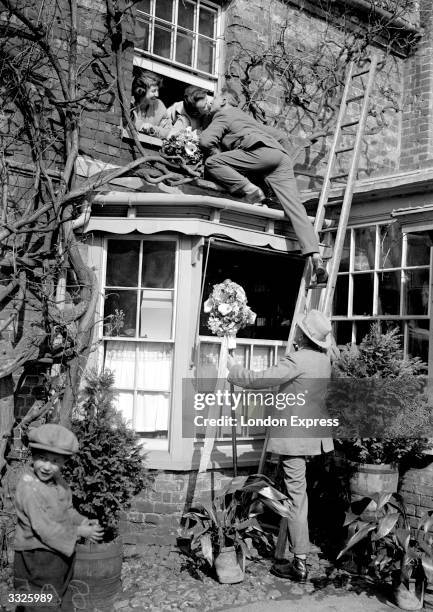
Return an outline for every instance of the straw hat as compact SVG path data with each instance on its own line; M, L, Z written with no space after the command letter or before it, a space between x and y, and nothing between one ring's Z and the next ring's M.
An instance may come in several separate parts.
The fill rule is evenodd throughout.
M309 313L301 318L297 323L297 324L302 331L309 339L320 347L326 349L331 346L331 335L332 329L330 320L320 311L312 309Z

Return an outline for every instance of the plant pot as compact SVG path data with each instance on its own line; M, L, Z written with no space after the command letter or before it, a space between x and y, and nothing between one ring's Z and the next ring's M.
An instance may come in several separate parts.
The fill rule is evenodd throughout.
M234 547L227 547L221 549L218 555L215 557L214 564L218 579L220 583L227 584L240 583L244 578L244 559L243 554L239 555Z
M395 465L389 464L353 464L354 471L351 476L350 481L351 503L360 501L366 497L371 497L376 494L385 493L393 493L397 492L399 475L398 469ZM372 518L377 509L377 505L375 501L371 501L362 513L361 517L364 521Z
M402 582L394 589L394 594L396 605L403 610L418 610L423 608L424 600L424 580L409 579L406 583Z
M84 584L76 583L76 587L88 601L90 608L110 609L110 603L121 589L122 543L119 537L111 542L98 544L87 543L77 545L73 580ZM74 587L71 594L74 595Z

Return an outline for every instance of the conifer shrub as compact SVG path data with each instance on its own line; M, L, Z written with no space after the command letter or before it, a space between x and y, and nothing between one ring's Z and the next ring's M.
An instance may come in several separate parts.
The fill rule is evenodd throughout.
M72 457L65 467L65 476L72 489L74 504L78 511L91 518L97 518L104 530L104 541L111 541L118 535L119 513L129 507L133 496L151 483L151 478L144 465L144 457L135 432L129 427L114 405L114 375L109 371L105 370L100 373L93 370L86 377L86 384L83 390L80 405L75 409L71 428L79 440L80 448L78 453Z

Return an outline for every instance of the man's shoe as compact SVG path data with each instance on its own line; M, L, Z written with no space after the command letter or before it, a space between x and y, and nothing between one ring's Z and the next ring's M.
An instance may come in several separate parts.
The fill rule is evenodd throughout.
M328 274L325 265L321 259L315 267L313 263L313 272L312 279L311 283L308 288L312 289L320 287L325 287L328 280Z
M244 191L243 193L243 197L248 203L253 204L260 205L265 199L265 195L262 190L258 187L255 187L255 189L251 191Z
M306 565L306 560L294 557L293 561L283 562L284 563L278 562L274 563L271 572L275 575L279 577L292 580L298 582L306 582L308 575L308 571Z

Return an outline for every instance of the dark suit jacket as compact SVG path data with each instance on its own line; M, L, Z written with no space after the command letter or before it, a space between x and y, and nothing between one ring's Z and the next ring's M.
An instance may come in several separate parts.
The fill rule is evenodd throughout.
M304 394L306 404L289 406L281 410L274 410L272 416L287 419L289 423L292 415L301 418L329 418L326 411L326 393L331 374L331 365L329 357L325 353L308 349L302 349L281 359L277 365L259 372L249 370L237 365L233 366L229 371L228 380L233 384L240 387L252 389L265 389L279 385L278 393L295 395ZM279 426L270 428L270 436L268 451L279 454L296 456L315 455L333 450L333 441L330 435L333 429L325 427L307 430L301 427L292 427L285 429ZM316 437L308 437L310 434Z
M259 123L248 114L235 107L227 106L220 109L215 113L209 126L200 134L200 145L207 156L223 151L238 149L247 150L259 145L277 149L290 154L291 146L283 131Z

